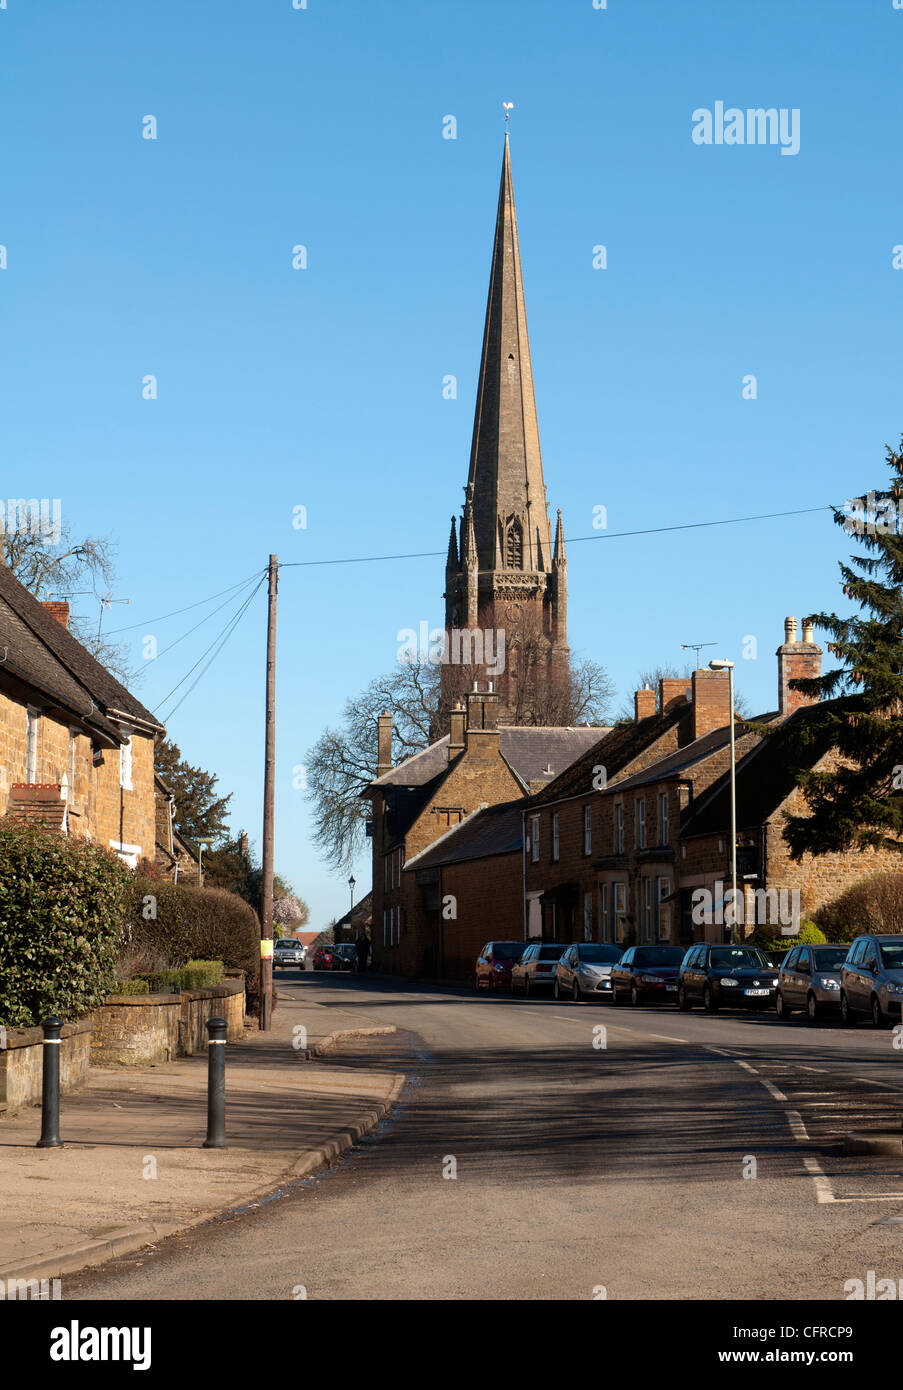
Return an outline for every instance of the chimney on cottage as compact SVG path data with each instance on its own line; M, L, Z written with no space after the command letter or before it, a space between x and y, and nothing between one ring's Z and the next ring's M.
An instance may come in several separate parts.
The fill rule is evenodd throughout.
M392 715L384 711L378 718L378 755L377 778L392 770L393 765L392 758L393 723Z
M474 689L466 696L466 714L465 745L468 755L475 755L488 760L497 756L499 745L498 716L499 695L494 692L490 680L485 691L479 691L478 682L474 682Z
M459 703L450 711L450 727L449 754L450 758L463 751L465 747L465 727L466 715L464 706Z
M60 600L43 600L41 605L55 621L57 621L64 629L68 629L70 611L69 602Z
M687 703L691 696L691 686L687 677L673 677L671 678L661 678L659 684L659 707L662 714L670 712L675 706Z
M715 671L700 669L692 673L692 739L697 739L717 729L728 726L730 719L730 677L727 669Z
M810 679L821 677L823 649L814 641L812 621L804 620L802 626L802 641L797 641L797 623L795 617L786 617L785 622L785 642L777 649L778 665L778 700L779 716L783 718L799 708L817 703L819 696L811 697L798 690L791 689L790 680L806 678Z
M657 702L656 692L647 685L643 689L635 692L635 718L636 722L656 714Z

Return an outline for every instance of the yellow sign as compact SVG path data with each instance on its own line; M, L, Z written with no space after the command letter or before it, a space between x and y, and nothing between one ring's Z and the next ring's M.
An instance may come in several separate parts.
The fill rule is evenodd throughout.
M273 948L274 944L272 938L261 938L261 959L273 958Z

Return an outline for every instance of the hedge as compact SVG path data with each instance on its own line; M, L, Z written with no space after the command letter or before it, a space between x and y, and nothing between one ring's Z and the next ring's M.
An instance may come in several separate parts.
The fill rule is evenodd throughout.
M758 927L748 939L749 943L762 949L775 951L786 950L798 945L809 944L824 944L828 938L813 921L802 921L797 934L785 936L775 935L773 927Z
M127 910L134 880L132 872L110 851L86 839L65 836L33 824L0 819L0 1024L10 1027L31 1027L53 1013L67 1022L75 1021L102 1003L114 986L116 953L121 924Z
M861 879L816 912L816 921L830 941L843 942L849 941L859 934L894 934L903 932L903 872L886 871Z
M160 968L128 971L151 981L170 971L212 962L228 969L245 971L249 1009L256 1008L259 986L260 954L260 928L257 914L244 900L226 890L194 887L138 878L133 880L131 903L123 936L121 960L143 956L160 963ZM184 984L185 988L205 988L209 977L204 975L204 983Z
M116 981L116 992L123 994L137 994L206 989L221 984L225 973L222 961L193 960L180 968L144 973L127 980Z

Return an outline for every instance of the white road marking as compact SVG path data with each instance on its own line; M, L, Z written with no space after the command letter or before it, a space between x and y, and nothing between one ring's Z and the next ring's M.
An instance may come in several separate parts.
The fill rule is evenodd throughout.
M762 1084L776 1100L783 1102L787 1101L788 1097L768 1080L764 1077L760 1079Z
M649 1034L648 1036L652 1038L678 1043L688 1044L690 1040L682 1038L677 1038L666 1035Z
M712 1052L724 1057L732 1058L732 1054L719 1048L709 1045L707 1045L705 1050Z
M759 1075L758 1071L745 1061L735 1059L731 1059L734 1060L736 1065L753 1075Z
M803 1142L809 1142L809 1136L805 1125L799 1112L794 1110L787 1110L786 1116L792 1132L795 1138Z
M807 1156L804 1160L804 1165L812 1177L816 1189L817 1201L820 1204L832 1203L836 1201L830 1181L823 1172L817 1160Z

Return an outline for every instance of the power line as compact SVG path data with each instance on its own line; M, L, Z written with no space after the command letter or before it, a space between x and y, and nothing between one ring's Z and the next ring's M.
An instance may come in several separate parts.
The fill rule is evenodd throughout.
M244 600L237 612L231 617L225 627L183 677L159 703L158 712L162 711L163 707L212 651L210 658L190 687L164 718L171 718L206 672L238 625L263 583L266 575L262 575L253 590Z
M167 620L172 617L178 616L214 600L224 595L231 594L240 589L259 575L261 571L258 569L245 579L211 596L168 614L134 624L108 633L108 637Z
M803 515L817 512L837 510L832 504L767 514L759 514L740 517L641 529L623 532L598 532L592 535L565 538L566 545L592 540L604 540L737 524L761 520ZM350 557L281 563L279 568L324 566L439 557L444 555L446 551L436 551Z
M156 654L155 661L164 655L170 651L187 637L197 630L228 605L233 596L230 591L230 596L192 627L190 628L161 651ZM257 576L256 574L241 587L247 587Z

